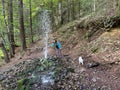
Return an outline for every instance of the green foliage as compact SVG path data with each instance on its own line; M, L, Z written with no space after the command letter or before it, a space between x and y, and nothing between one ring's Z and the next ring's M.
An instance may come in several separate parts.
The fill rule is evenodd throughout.
M83 12L83 16L91 13L92 12L93 4L93 0L87 1L89 0L81 0L81 12Z
M0 56L3 57L4 57L4 55L1 49L0 50Z
M3 62L4 55L1 49L0 50L0 62Z
M61 72L62 68L63 67L60 66L56 67L53 71L55 76L56 75L57 75Z
M26 78L23 79L19 80L18 81L18 89L21 90L25 90L25 86L24 83L26 80Z
M19 33L21 31L19 29L15 28L14 27L14 31L15 33Z
M91 32L89 31L87 31L85 35L85 37L88 41L91 36Z
M42 67L40 68L44 67L42 68L47 68L51 66L52 64L53 63L47 60L48 59L45 59L41 60Z

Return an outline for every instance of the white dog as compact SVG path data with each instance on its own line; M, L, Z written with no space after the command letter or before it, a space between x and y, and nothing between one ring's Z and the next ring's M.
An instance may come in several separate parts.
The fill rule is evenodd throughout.
M79 60L79 64L82 64L83 66L83 61L84 61L80 55Z

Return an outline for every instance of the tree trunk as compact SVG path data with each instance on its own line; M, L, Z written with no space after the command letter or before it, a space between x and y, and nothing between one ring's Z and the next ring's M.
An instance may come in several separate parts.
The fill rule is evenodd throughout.
M59 14L60 20L60 27L63 23L63 19L62 12L63 14L62 7L62 0L59 0L58 3Z
M71 21L69 20L70 14L69 4L69 0L67 0L67 22Z
M31 4L31 0L29 0L29 4L30 12L30 35L31 43L33 43L33 36L32 23L32 15Z
M53 0L51 0L50 3L51 15L51 20L52 24L50 25L54 26L54 18L53 5Z
M20 31L20 35L22 46L22 50L26 50L26 46L25 33L24 24L23 11L23 0L18 0L19 10L19 17Z
M10 60L6 49L2 41L0 41L0 46L4 55L5 62L8 63L10 62Z
M4 19L4 22L7 30L7 34L9 43L9 47L11 51L11 47L10 36L10 32L8 24L6 18L5 8L4 4L4 0L2 0L2 7ZM12 55L12 53L10 52L11 57Z
M72 20L75 20L75 11L74 4L74 0L72 0L72 5L71 3L72 7L72 11L71 13L72 17Z
M15 45L14 36L13 23L13 9L12 0L9 0L8 4L9 14L9 21L8 19L9 23L8 24L9 28L10 42L10 53L11 57L13 57L15 53Z
M79 15L78 13L79 17L78 18L80 17L80 13L81 5L80 7L81 3L80 0L79 0L78 5L78 11Z
M94 0L94 3L93 8L94 6L93 10L95 13L96 9L96 0Z
M4 19L4 22L9 33L9 28L7 23L5 11L4 0L2 0L2 7Z
M120 14L120 0L118 0L118 4L117 2L118 6L118 14Z

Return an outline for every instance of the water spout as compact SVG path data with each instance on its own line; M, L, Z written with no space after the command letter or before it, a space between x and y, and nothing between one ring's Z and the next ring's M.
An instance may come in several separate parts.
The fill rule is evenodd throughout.
M44 58L48 58L48 44L49 34L51 29L50 24L50 19L48 10L43 9L40 14L40 24L39 24L40 26L40 30L42 30L42 32L44 39L44 44L45 46L43 50L44 50Z
M48 48L48 32L45 32L45 48L44 53L44 57L47 58L48 50L47 46Z

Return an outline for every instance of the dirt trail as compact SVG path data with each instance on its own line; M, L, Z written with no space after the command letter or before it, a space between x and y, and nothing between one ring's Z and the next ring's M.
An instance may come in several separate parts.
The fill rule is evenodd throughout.
M23 56L19 55L20 54L15 55L15 57L11 59L10 63L3 65L0 67L0 73L5 71L9 69L10 69L10 67L14 66L14 65L26 60L30 60L31 58L31 60L35 58L44 57L43 52L42 50L37 50L35 49L31 51L27 50ZM55 55L55 50L51 48L48 48L48 56ZM33 48L33 47L32 46L32 48ZM29 47L29 49L30 49L30 48Z

